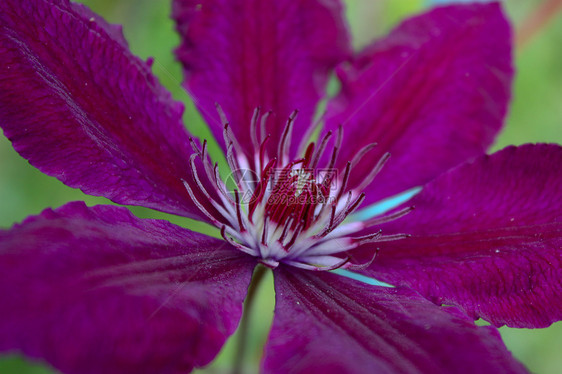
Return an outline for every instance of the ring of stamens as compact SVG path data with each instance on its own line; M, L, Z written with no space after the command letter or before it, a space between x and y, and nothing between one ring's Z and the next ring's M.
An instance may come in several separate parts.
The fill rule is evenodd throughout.
M278 158L269 159L265 150L270 138L264 131L268 113L260 117L260 108L255 109L251 124L252 140L255 149L254 170L248 170L249 163L231 131L224 115L218 108L224 123L224 136L227 147L227 159L235 186L229 191L224 181L220 178L217 164L213 165L207 153L207 144L205 140L200 148L192 139L191 142L194 153L190 160L193 180L183 182L190 197L198 207L221 232L222 238L241 251L258 258L261 263L273 268L282 263L309 270L332 270L338 268L354 268L366 266L352 263L347 252L365 243L401 239L408 234L384 235L379 231L364 236L353 236L359 231L400 217L408 213L412 208L407 208L387 216L364 221L345 221L363 202L365 195L361 190L372 181L388 160L390 154L383 155L377 164L357 188L346 190L352 166L375 145L371 143L358 152L356 157L347 163L342 175L338 176L334 168L342 141L343 131L340 125L327 165L319 170L318 165L333 133L329 131L318 143L310 142L303 157L292 161L288 161L290 134L297 112L290 115L278 145ZM201 159L206 180L212 185L216 192L214 198L206 191L196 166L196 158ZM196 189L208 200L203 204L196 196ZM246 171L250 171L254 178L247 179ZM214 209L208 209L209 202Z

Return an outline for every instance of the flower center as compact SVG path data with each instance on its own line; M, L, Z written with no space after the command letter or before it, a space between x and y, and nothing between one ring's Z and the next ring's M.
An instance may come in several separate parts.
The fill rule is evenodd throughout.
M241 149L234 150L238 148L236 140L230 132L229 125L225 124L224 133L227 146L227 160L232 172L225 182L219 177L217 165L213 166L206 152L206 142L199 148L192 139L192 145L195 151L191 158L193 181L183 181L191 198L205 215L219 228L224 239L238 249L259 259L261 263L274 268L281 263L311 270L331 270L342 267L350 269L359 265L352 263L347 252L367 242L399 239L405 235L383 236L380 231L358 236L353 235L372 226L390 220L385 218L366 221L354 221L347 219L360 205L366 195L356 188L348 190L347 185L353 161L348 162L342 171L334 167L343 134L340 127L328 161L322 168L318 167L332 133L328 133L317 143L311 142L301 158L287 162L288 139L296 113L290 116L278 147L281 160L275 158L269 159L265 151L269 136L261 137L256 133L252 138L255 146L254 167L251 168ZM368 178L373 179L389 157L385 154ZM393 215L391 219L407 214L408 209ZM205 179L201 179L200 170L205 170ZM258 109L253 121L259 117ZM202 161L198 168L196 159Z

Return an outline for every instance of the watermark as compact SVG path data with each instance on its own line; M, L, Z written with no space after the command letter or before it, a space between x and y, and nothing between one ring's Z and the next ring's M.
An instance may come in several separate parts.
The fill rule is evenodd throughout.
M338 189L338 170L333 168L304 168L288 170L284 168L271 169L265 180L260 180L260 176L254 171L249 169L238 169L231 172L225 179L226 191L233 194L238 193L239 204L249 204L266 196L268 204L325 204L330 203L332 192Z

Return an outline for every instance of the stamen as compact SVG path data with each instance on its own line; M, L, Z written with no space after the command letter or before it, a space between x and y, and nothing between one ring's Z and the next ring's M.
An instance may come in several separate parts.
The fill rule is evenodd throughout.
M295 120L299 110L294 110L289 117L284 130L282 134L281 140L278 146L278 154L277 152L278 157L283 157L283 159L288 156L289 152L288 150L290 143L290 137L292 132L292 128Z
M266 123L269 118L273 113L272 111L267 111L262 117L260 123L260 130L259 139L262 143L264 140L265 134L267 134L266 129Z
M259 168L263 168L264 163L265 165L265 161L266 147L267 143L271 137L271 136L269 133L265 138L261 144L259 152Z
M257 122L259 118L261 107L259 106L255 108L250 124L250 134L252 143L254 147L254 149L258 149L260 143L257 138Z
M208 178L211 181L213 181L214 174L212 169L211 168L212 163L207 154L207 142L208 141L204 140L202 145L200 157L202 161L205 170Z
M243 151L243 149L233 133L232 132L229 123L225 121L223 132L223 137L225 144L227 147L233 146L237 153L239 158L244 161L242 164L247 165L246 155ZM236 162L236 169L240 169L238 162ZM228 147L227 149L228 152Z
M233 143L231 142L232 143L228 143L227 150L226 159L229 166L231 170L231 175L233 176L237 186L240 188L240 182L242 178L241 174L241 170L238 166L238 165L234 156L233 147Z
M385 242L398 240L408 238L412 236L411 234L401 233L400 234L386 235L382 235L379 239L378 237L377 242Z
M369 227L371 226L378 225L392 221L402 217L408 214L415 209L415 206L411 206L404 208L397 211L391 214L385 215L386 216L375 217L369 220L364 222L365 227Z
M198 147L194 140L190 137L190 143L195 152L195 153L190 156L190 166L195 183L199 190L211 203L216 210L224 217L230 217L229 213L234 211L232 208L233 199L226 193L222 187L222 182L218 176L218 164L214 165L216 170L212 171L210 165L210 161L207 157L206 151L207 143L205 139L201 148ZM221 200L223 204L220 204L216 199L211 197L201 180L195 164L195 157L200 157L209 182L215 187L215 191L219 192L218 196ZM186 181L183 181L185 186Z
M241 210L240 203L239 193L237 189L234 189L235 200L236 212L238 222L241 233L246 231L246 229L242 221L242 214Z
M284 245L287 249L288 250L293 246L296 241L297 238L304 227L304 223L303 222L299 222L294 229L294 233L290 241Z
M338 130L337 136L330 161L327 167L327 169L329 169L333 168L337 159L341 145L343 137L343 129L342 125L339 125Z
M192 137L189 137L189 141L192 148L195 153L200 154L201 154L201 151L199 147L195 141ZM204 143L206 141L205 139Z
M268 228L269 216L266 215L264 218L264 223L263 228L261 241L262 245L266 246L268 241Z
M292 226L294 219L295 218L291 215L287 220L284 226L283 232L282 233L278 240L278 242L282 244L285 239L290 227Z
M215 107L219 116L220 121L223 126L227 124L228 124L228 120L224 111L218 102L215 102Z
M199 210L208 217L215 226L219 226L223 224L215 217L205 208L203 206L198 200L195 196L194 193L189 185L185 180L181 179L181 180L185 187L190 197Z
M333 265L329 266L318 266L310 265L306 263L294 261L286 261L284 262L288 264L302 269L314 271L329 271L338 269L343 267L351 260L350 257L348 257Z
M355 190L361 191L363 190L369 185L382 169L390 157L390 153L388 152L381 157L375 166L367 176L367 177L363 179L363 180L359 186L355 187Z
M346 208L345 215L347 216L357 209L358 206L362 203L365 198L365 193L361 193L356 199L352 205L347 209Z
M233 203L235 203L234 202L229 194L224 190L224 186L221 179L220 180L220 176L218 168L218 163L215 163L213 170L213 178L211 179L214 183L214 184L217 189L221 194L223 196L228 200Z
M332 132L330 129L323 137L319 143L319 146L310 164L310 168L316 168L316 167L325 148L329 140L332 136Z
M234 241L231 237L227 235L226 231L227 227L224 225L222 225L221 230L221 235L225 241L226 241L233 246L241 251L250 255L255 256L256 254L253 250Z
M359 162L364 156L366 154L377 146L377 143L370 143L362 148L353 158L351 162L352 166L356 166Z
M376 248L374 253L370 260L362 264L354 264L350 263L347 269L356 271L363 270L367 269L374 261L378 255L381 249L377 248Z
M262 173L261 178L256 187L249 203L249 219L253 224L253 214L265 194L270 175L271 170L277 162L277 158L273 158L264 169Z
M199 177L195 163L195 158L200 156L196 154L192 154L189 161L194 179L199 189L205 196L208 200L213 200L201 181Z
M378 241L378 240L382 235L382 230L378 230L380 231L374 233L358 237L353 237L352 240L354 244L360 245L371 242Z
M197 171L195 163L195 158L199 156L196 154L192 154L190 158L190 164L192 171L193 177L200 192L204 194L207 199L218 212L224 217L228 217L230 214L226 210L232 210L230 205L226 205L227 209L222 206L212 197L210 195L207 191L200 179ZM184 183L185 185L185 180Z
M314 152L315 147L315 143L313 142L311 142L307 147L305 153L303 166L306 167L313 168L311 165L311 158Z
M343 178L340 189L339 188L338 194L336 198L336 201L339 201L344 192L346 187L347 187L347 183L348 181L351 169L351 162L348 162L345 169Z
M331 211L329 223L326 229L327 232L330 232L334 226L336 211L337 206L335 204L331 206Z
M359 206L364 199L366 194L362 193L352 202L350 202L351 192L348 195L348 199L346 203L345 207L341 213L337 215L337 216L334 223L334 227L330 228L332 229L336 226L340 225L345 219L350 214Z

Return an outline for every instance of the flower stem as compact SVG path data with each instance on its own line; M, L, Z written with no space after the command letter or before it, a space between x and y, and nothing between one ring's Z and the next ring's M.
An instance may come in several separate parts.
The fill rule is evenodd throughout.
M519 49L523 47L547 25L550 20L554 19L558 12L562 10L562 0L545 0L524 20L517 33L516 44Z
M250 321L250 317L253 307L256 294L259 287L263 280L267 270L267 268L259 263L255 270L249 287L247 296L244 302L243 313L239 327L238 334L238 339L233 366L233 374L241 374L244 372L242 368L246 354L246 350L248 343L248 336Z

